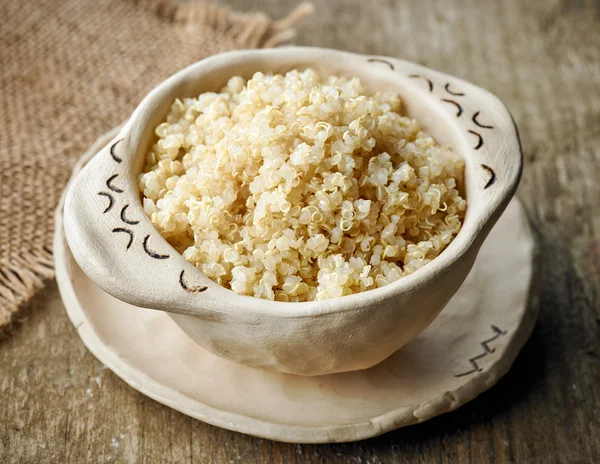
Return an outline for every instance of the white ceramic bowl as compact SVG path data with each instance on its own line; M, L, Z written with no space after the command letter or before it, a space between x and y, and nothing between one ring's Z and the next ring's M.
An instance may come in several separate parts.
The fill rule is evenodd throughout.
M86 274L105 291L132 305L164 311L198 344L220 356L250 366L303 375L318 375L367 368L380 362L416 336L431 322L460 286L471 268L481 244L515 192L522 169L522 157L517 131L507 108L493 95L471 84L412 63L390 58L365 56L320 48L290 47L285 48L224 53L199 62L172 76L148 94L114 140L97 154L74 180L67 194L64 215L65 234L74 257ZM381 288L353 295L321 301L286 303L239 295L209 280L163 239L143 211L137 181L144 162L144 155L153 139L153 129L163 120L174 98L192 96L219 89L232 75L251 76L255 71L280 72L310 66L321 71L360 77L369 88L395 90L401 95L407 112L441 143L451 145L466 161L465 187L468 207L462 230L440 256L413 274Z

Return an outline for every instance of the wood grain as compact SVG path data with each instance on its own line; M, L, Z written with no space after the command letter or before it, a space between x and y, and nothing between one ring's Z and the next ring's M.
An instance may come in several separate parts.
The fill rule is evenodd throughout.
M221 430L189 418L140 395L106 369L85 349L67 318L54 283L41 293L28 308L26 320L0 343L0 463L81 463L85 462L312 463L600 463L600 183L600 4L596 1L450 1L440 2L315 0L317 13L299 28L296 43L405 58L466 79L497 94L511 110L520 129L527 164L519 192L540 237L542 252L541 312L536 329L510 373L491 390L459 410L427 422L359 443L315 446L281 444ZM276 17L292 9L296 0L227 0L234 8L263 10Z

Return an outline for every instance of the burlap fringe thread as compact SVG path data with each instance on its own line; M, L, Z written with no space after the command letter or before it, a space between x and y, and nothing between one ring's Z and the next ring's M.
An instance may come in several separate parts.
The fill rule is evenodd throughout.
M54 265L52 251L43 246L43 248L20 253L18 257L0 260L0 331L6 329L17 319L13 308L17 308L28 302L33 295L43 288L46 280L54 277Z
M232 37L242 48L267 48L274 47L295 38L293 26L306 16L313 13L314 9L312 4L308 2L302 3L281 20L274 21L263 13L242 13L234 11L227 7L211 4L193 2L183 3L175 3L169 0L151 1L150 7L160 16L172 22L187 25L192 31L196 27L208 27Z
M313 4L306 2L302 3L283 19L275 21L263 13L245 13L237 12L223 6L199 2L180 3L169 0L138 0L140 5L149 8L162 18L175 24L180 24L190 29L191 33L195 28L208 27L232 37L241 48L265 48L274 47L290 40L295 36L294 26L306 16L313 12ZM8 258L0 258L0 334L18 319L15 315L15 309L21 307L30 300L32 296L44 287L46 281L54 277L54 264L52 251L45 247L40 249L24 251L16 257Z

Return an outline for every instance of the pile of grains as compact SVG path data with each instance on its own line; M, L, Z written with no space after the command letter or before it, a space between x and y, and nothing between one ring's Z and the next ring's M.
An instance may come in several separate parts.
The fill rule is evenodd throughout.
M234 76L219 93L203 93L197 98L176 99L165 121L156 128L157 142L148 150L145 169L138 179L146 213L162 235L206 276L237 293L279 301L300 301L328 299L380 287L414 272L438 256L459 231L467 204L458 191L465 163L448 147L439 146L433 138L421 131L417 121L401 115L401 101L396 93L369 93L357 78L335 77L322 78L313 70L287 72L286 76L257 73L249 80Z

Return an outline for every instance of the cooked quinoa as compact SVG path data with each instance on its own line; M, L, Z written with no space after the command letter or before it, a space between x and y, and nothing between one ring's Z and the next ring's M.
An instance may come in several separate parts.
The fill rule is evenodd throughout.
M219 93L203 93L197 98L176 99L165 121L156 128L157 141L150 149L139 182L144 208L154 225L171 244L209 278L237 293L279 301L323 300L384 286L416 271L438 256L460 230L467 204L457 188L463 177L464 163L449 147L441 146L420 128L417 121L402 115L401 99L395 93L370 93L357 78L331 76L324 78L312 69L279 75L257 73L249 80L234 76Z

